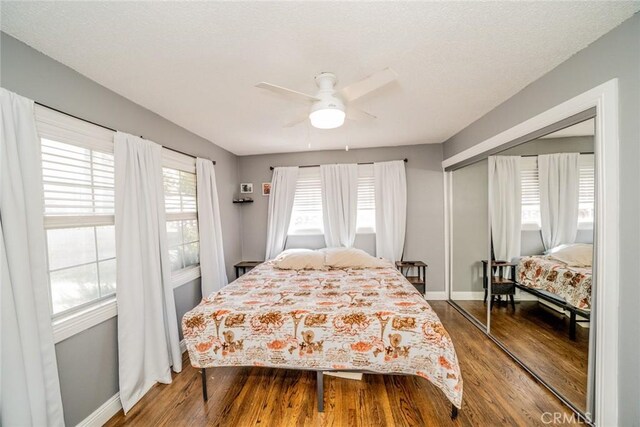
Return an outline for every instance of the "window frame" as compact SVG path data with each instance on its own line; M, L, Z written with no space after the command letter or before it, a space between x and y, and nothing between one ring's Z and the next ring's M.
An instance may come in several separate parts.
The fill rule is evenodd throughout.
M360 204L361 198L360 196L361 184L370 182L372 187L371 189L374 218L375 218L375 190L373 164L358 164L358 199L357 212L360 213ZM315 181L317 176L317 181L320 194L320 203L319 210L321 217L323 223L323 214L322 210L325 199L322 189L320 173L320 167L312 167L299 169L305 175L302 179L312 179ZM324 235L324 225L322 222L322 228L317 227L315 228L299 229L291 232L291 222L293 224L295 208L295 198L292 210L292 215L290 225L286 236L313 236ZM375 219L373 225L368 227L362 227L357 220L356 227L356 234L375 234ZM300 172L297 180L300 181ZM296 186L296 192L298 187Z
M196 158L162 147L162 168L172 169L196 175L196 212L187 212L173 213L165 212L165 222L189 220L193 220L198 221L197 200L197 183ZM201 273L200 264L186 267L171 273L171 277L172 285L174 289L201 277ZM198 234L200 233L199 224L198 225ZM198 236L198 244L200 241L200 236ZM200 252L200 245L198 249Z
M43 210L43 230L47 247L46 267L47 271L47 292L54 338L54 342L57 343L85 330L116 316L117 312L116 293L109 295L88 302L56 314L53 313L51 284L49 274L49 264L47 230L71 228L93 227L111 225L115 224L115 215L45 215ZM35 105L34 110L35 121L39 139L47 139L91 150L109 154L113 154L114 148L113 140L115 132L39 105ZM40 164L42 164L42 153L40 155Z
M308 167L306 168L299 168L298 176L296 184L296 193L295 193L290 222L287 232L287 236L311 236L324 235L323 212L323 199L320 169L319 167ZM317 190L319 193L320 206L319 204L320 222L320 228L308 228L292 230L292 225L294 221L294 217L296 210L296 203L295 199L298 194L299 183L304 180L317 182Z

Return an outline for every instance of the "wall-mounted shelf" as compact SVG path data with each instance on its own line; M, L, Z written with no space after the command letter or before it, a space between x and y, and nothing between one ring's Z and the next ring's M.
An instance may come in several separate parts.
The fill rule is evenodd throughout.
M252 203L255 201L253 200L242 200L244 201L237 200L233 200L233 203L236 204L243 204Z

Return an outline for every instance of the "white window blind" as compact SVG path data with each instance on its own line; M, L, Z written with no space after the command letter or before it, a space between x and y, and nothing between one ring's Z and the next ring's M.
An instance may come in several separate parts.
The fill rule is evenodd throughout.
M358 191L357 214L357 233L375 233L375 202L374 179L374 169L372 164L358 165Z
M114 215L114 164L113 155L48 139L42 137L42 168L44 191L44 199L45 215L52 216L56 215L75 216Z
M595 179L594 154L586 154L584 155L580 155L579 162L579 171L580 175L579 180L579 226L587 228L593 226L594 218L595 190Z
M174 219L197 218L196 193L196 174L185 172L180 170L168 168L163 168L163 177L165 196L165 204L167 215L167 219Z
M324 234L322 206L322 196L320 174L320 168L317 167L299 168L292 214L288 234L295 235Z
M521 157L521 184L522 216L521 221L524 228L538 228L541 226L540 211L540 202L539 183L537 163L537 157L534 156L530 157Z

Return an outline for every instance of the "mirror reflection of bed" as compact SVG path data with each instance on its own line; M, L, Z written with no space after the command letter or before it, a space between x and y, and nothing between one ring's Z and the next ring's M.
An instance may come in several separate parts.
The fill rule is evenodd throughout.
M494 263L507 265L499 278L514 285L510 289L501 289L501 295L490 295L494 305L490 310L490 332L516 357L566 399L583 412L588 412L590 319L591 312L594 206L594 120L590 119L534 140L512 147L489 158L489 195L492 256ZM487 308L481 301L472 311L481 313ZM498 274L494 269L493 282Z

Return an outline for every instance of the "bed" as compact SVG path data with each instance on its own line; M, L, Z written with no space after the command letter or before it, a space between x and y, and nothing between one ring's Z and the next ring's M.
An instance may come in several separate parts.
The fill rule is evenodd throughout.
M552 255L525 256L519 260L517 268L517 286L520 290L533 294L570 312L570 338L575 339L577 314L589 320L591 305L592 275L592 268L571 266L557 259Z
M183 317L182 323L186 345L192 365L203 371L203 393L206 399L205 368L229 366L260 366L278 368L313 370L318 372L318 410L323 411L322 380L324 371L353 371L384 374L404 374L421 376L440 388L452 404L452 418L456 416L462 400L463 383L455 350L451 340L436 314L416 289L389 263L387 267L372 269L333 268L318 270L279 270L269 261L260 265L220 291L211 295Z

